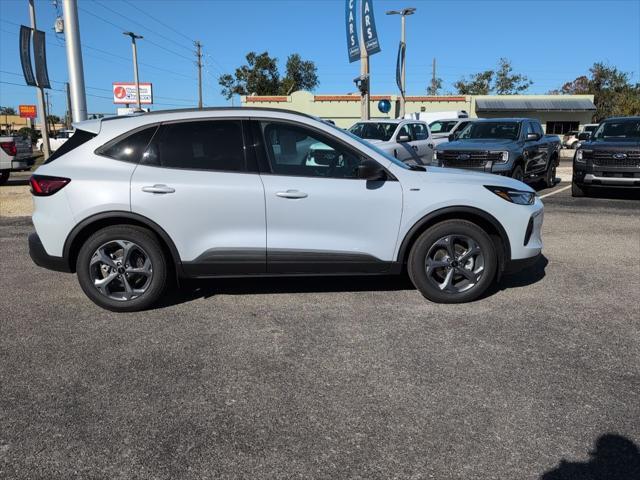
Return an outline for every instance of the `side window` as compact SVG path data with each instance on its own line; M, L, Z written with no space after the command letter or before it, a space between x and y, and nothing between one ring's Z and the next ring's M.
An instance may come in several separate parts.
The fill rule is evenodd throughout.
M293 125L267 122L262 122L262 128L266 151L274 174L332 178L357 178L357 170L360 160L359 155L322 134Z
M409 137L409 141L413 141L414 139L413 135L412 134L411 129L409 124L404 124L400 129L396 138L400 137L401 136L407 136Z
M162 167L198 170L231 171L245 171L244 146L241 121L235 120L206 120L166 124L162 126L153 145L149 150L145 163L158 165Z
M529 133L535 133L534 129L531 122L525 122L525 134L524 138L526 139Z
M437 121L430 124L430 129L432 133L438 133L442 132L443 128L443 123L439 121Z
M458 133L462 131L469 123L470 122L460 122L453 132L451 133Z
M137 163L141 160L143 154L157 129L157 125L152 127L145 128L118 140L114 143L109 143L100 149L98 153L109 157L118 160Z
M541 125L537 122L532 122L534 129L535 133L538 133L542 138L544 135Z
M427 140L429 136L429 132L426 125L424 124L418 123L414 123L412 124L413 134L413 139L416 140Z

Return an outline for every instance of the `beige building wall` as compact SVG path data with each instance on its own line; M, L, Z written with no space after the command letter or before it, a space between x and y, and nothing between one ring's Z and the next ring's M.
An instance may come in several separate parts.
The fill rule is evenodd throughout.
M475 107L476 99L549 99L566 98L568 96L544 95L467 96L458 95L456 96L410 96L406 97L406 112L444 112L467 111L471 118L523 117L539 119L546 130L547 121L577 122L580 126L591 122L593 112L586 111L513 111L496 113L490 112L477 113ZM305 91L297 91L288 96L245 96L241 98L242 106L279 108L292 110L332 120L340 127L348 128L360 119L360 98L359 94L347 95L318 95ZM372 95L370 105L371 119L396 118L399 98L397 95ZM378 102L382 99L388 99L392 105L391 113L385 114L378 111ZM593 101L593 95L578 95L571 98L584 98Z

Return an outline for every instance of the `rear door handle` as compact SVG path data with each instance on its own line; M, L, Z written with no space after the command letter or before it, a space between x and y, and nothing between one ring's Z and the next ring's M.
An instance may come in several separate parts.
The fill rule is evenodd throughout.
M305 198L309 195L305 193L297 190L288 190L286 191L276 192L276 196L283 198L296 199L300 199Z
M162 184L156 184L152 186L146 186L142 187L142 191L147 193L162 194L174 193L175 189L166 185Z

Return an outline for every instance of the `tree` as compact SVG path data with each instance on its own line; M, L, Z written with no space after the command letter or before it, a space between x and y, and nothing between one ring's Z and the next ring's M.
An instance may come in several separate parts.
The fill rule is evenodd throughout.
M512 74L513 69L509 60L505 58L500 58L499 63L499 67L495 74L495 79L493 89L498 95L508 95L517 94L528 89L533 83L528 77L520 74Z
M529 78L521 74L514 74L510 60L501 57L498 62L498 66L497 70L487 70L473 74L468 78L463 78L453 84L459 94L470 95L486 95L493 93L504 95L516 94L527 90L533 83Z
M277 58L271 57L266 51L260 54L249 52L246 56L247 63L237 68L233 74L224 74L220 76L218 82L222 87L221 93L229 100L234 95L276 95L280 94L287 95L295 90L302 89L312 90L319 84L315 62L303 60L299 54L292 54L287 59L285 76L281 79Z
M17 114L15 109L12 107L0 107L0 114L5 115L15 115Z
M589 69L590 75L582 75L571 81L564 84L561 88L549 93L568 94L594 94L594 101L597 110L593 118L598 122L608 117L616 115L640 115L640 83L630 84L630 74L619 70L602 62L597 62Z
M432 79L427 89L427 94L431 96L433 96L438 95L442 87L443 80L440 78L434 78L436 79Z

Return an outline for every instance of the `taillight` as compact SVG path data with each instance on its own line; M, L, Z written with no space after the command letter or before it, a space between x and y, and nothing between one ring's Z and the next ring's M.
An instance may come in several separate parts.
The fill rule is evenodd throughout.
M16 142L11 141L9 142L0 142L0 146L5 153L10 156L15 156L17 153L17 147L15 143Z
M71 181L70 179L61 177L46 176L40 175L32 175L30 179L31 191L32 195L37 196L49 196L54 194L60 190Z

